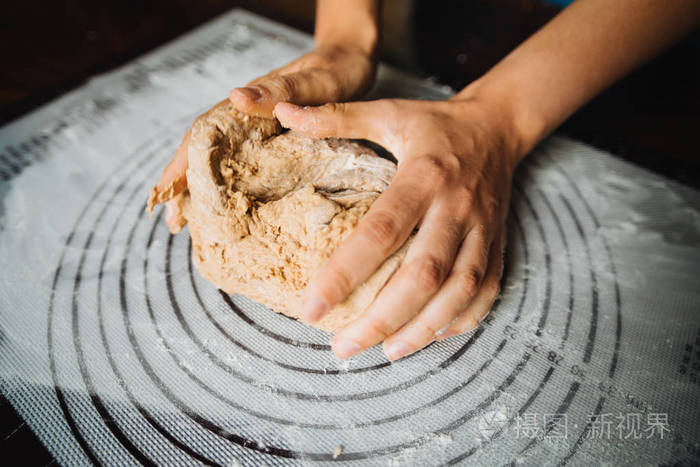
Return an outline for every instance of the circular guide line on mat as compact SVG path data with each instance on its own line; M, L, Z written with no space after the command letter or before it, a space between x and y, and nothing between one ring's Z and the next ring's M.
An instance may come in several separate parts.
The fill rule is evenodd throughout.
M160 330L149 278L153 272L149 260L162 217L162 210L148 230L144 244L134 243L135 234L146 218L140 208L130 228L121 260L118 291L123 320L130 346L154 387L188 420L215 437L234 446L280 457L333 461L371 459L425 446L434 435L454 432L493 404L520 376L532 359L532 352L525 352L505 379L480 402L453 421L409 441L356 451L347 448L335 459L331 453L309 451L261 443L243 434L233 433L197 412L160 377L149 361L149 347L142 347L135 335L131 321L131 291L126 285L136 256L143 274L143 295L152 329L159 336L174 364L207 394L234 410L265 422L310 430L355 430L400 421L421 425L420 418L427 408L437 407L459 393L479 377L487 378L493 361L506 349L504 355L510 353L507 339L500 340L493 354L482 362L459 363L470 371L459 384L408 410L347 424L299 422L251 409L211 387L187 366ZM293 365L265 355L264 350L244 343L217 320L202 297L192 270L190 240L185 245L187 265L179 265L178 271L187 269L189 289L178 293L192 294L198 306L185 312L179 303L171 278L175 237L169 235L164 253L165 271L154 271L165 275L168 305L158 307L168 311L200 353L231 377L266 392L266 397L283 397L316 403L331 402L347 403L349 412L360 412L362 401L409 391L458 362L490 326L479 328L451 355L426 372L400 383L369 391L345 393L313 394L272 387L231 367L202 340L188 322L192 319L207 323L226 339L227 343L249 356L287 372L303 374L311 378L341 377L355 373L376 372L383 376L403 361L391 365L386 361L346 371ZM138 433L131 432L116 419L94 385L86 359L97 357L94 353L86 354L82 349L80 319L87 319L80 312L81 276L89 248L93 248L93 234L104 220L113 219L114 225L120 224L135 196L144 190L149 175L138 183L132 175L144 167L138 161L118 184L98 215L87 239L79 252L81 257L73 284L73 299L70 313L78 366L95 412L120 445L140 463L155 462L139 447L143 442ZM564 246L568 283L564 301L569 304L561 346L568 340L572 314L575 305L570 244L563 229L559 213L543 190L534 190L546 209L538 213L528 193L516 186L519 195L513 199L524 208L511 211L511 233L515 235L528 270L531 254L519 211L527 215L544 247L545 293L535 334L539 336L547 325L552 303L552 270L550 244L541 215L551 217L557 234ZM173 426L166 427L141 403L114 359L103 319L103 288L112 286L103 282L104 266L117 229L112 228L101 259L97 284L100 337L116 382L140 417L153 428L158 437L149 441L166 444L156 452L177 452L206 464L219 464L222 453L218 447L212 451L192 444ZM49 342L51 365L57 397L67 422L78 443L91 461L99 462L95 447L69 409L68 396L61 389L52 328L55 321L55 298L62 275L68 247L72 245L78 226L84 222L93 202L115 177L111 177L98 190L79 216L67 240L56 270L50 303ZM272 329L261 324L235 304L228 295L221 293L224 304L253 332L289 347L290 352L330 352L327 345L301 341L284 335L284 328ZM559 201L566 207L562 214L572 218L586 252L589 273L593 285L586 355L590 359L596 340L598 285L591 255L592 248L575 208L561 192ZM522 414L541 393L552 395L548 385L556 368L550 365L543 368L544 373L536 387L522 396L525 400L515 413ZM518 323L530 291L531 276L527 272L522 278L518 297L507 297L516 309L509 322ZM450 463L460 461L495 443L496 439L516 418L512 417L487 443L475 446L453 458ZM581 383L574 381L563 394L557 410L566 412L574 402ZM580 445L585 428L564 459L569 459ZM115 203L130 185L134 185L126 202ZM160 162L157 148L144 157ZM117 206L122 207L116 218L110 211ZM574 187L574 194L585 204L578 189ZM535 443L529 442L521 452L531 449ZM615 289L616 298L619 312L619 290ZM116 171L126 170L127 162ZM502 308L502 297L495 306ZM614 372L615 358L609 371ZM598 411L602 406L603 400L599 400Z

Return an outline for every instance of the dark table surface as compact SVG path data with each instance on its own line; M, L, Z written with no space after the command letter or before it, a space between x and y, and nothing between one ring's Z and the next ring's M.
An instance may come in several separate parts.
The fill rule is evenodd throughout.
M56 461L35 435L31 429L19 415L5 397L0 392L0 451L6 459L11 458L24 465L52 465Z
M22 2L4 2L0 8L0 50L4 61L0 81L0 124L10 121L82 83L92 75L114 68L183 33L233 7L242 7L303 30L312 32L314 2L285 0L199 0L148 0L140 2L105 0L60 0L52 2L26 0ZM695 33L594 100L569 119L559 131L697 188L700 184L700 144L695 134L700 126L700 33ZM558 12L558 7L536 0L474 0L441 4L440 9L426 1L385 0L383 13L384 35L383 60L423 76L431 76L458 89L482 74L514 47Z
M0 52L3 57L3 69L0 75L0 124L9 122L79 85L95 74L112 69L184 33L231 8L240 6L303 30L312 32L314 3L285 0L242 1L228 0L148 0L140 2L108 0L60 0L52 2L26 0L22 2L3 2L0 6ZM700 110L700 35L698 31L594 100L569 119L558 131L603 149L688 185L700 188ZM483 73L515 46L557 13L558 8L535 0L478 0L444 3L439 9L429 2L419 0L406 2L386 0L384 7L384 41L383 60L423 76L431 76L457 90ZM25 464L46 465L54 460L5 398L0 395L0 453L17 453Z

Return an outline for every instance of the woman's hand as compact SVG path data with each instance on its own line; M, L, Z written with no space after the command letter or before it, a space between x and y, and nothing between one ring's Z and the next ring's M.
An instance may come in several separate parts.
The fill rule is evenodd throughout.
M318 105L327 103L352 100L362 95L371 85L375 76L376 64L373 58L358 47L333 45L319 47L287 65L252 81L245 87L236 88L231 91L229 99L238 110L256 116L272 118L272 112L277 102L288 102L301 105Z
M379 5L377 0L356 0L349 2L342 0L318 0L316 11L315 40L316 48L293 62L252 81L245 87L233 89L229 96L230 101L238 110L252 115L272 118L272 110L278 102L289 102L302 105L315 105L354 99L366 91L373 82L376 70L376 55L379 39ZM188 161L188 149L190 134L188 129L172 160L164 170L158 183L152 189L147 203L151 212L154 205L166 202L166 222L173 233L181 229L185 222L179 208L179 201L187 186L186 172ZM222 101L217 106L222 105L228 101Z
M385 353L392 361L416 351L433 341L468 331L476 327L488 312L499 291L505 235L504 226L508 208L513 170L523 153L516 130L506 115L500 116L498 107L488 106L475 99L441 101L381 100L371 102L330 104L319 107L302 107L284 103L276 104L275 114L284 126L312 137L339 137L368 139L382 145L398 158L398 170L388 189L375 201L356 229L334 252L312 279L302 299L301 319L310 323L316 322L366 280L382 262L402 245L414 229L419 228L402 264L365 312L336 334L331 345L338 358L347 358L383 341Z
M336 250L311 281L302 302L301 317L310 323L319 319L371 275L383 261L403 243L415 227L419 229L403 263L364 313L333 338L333 350L339 358L347 358L384 340L385 353L393 360L422 348L436 338L443 338L472 329L484 318L496 296L501 273L505 215L507 211L512 173L518 161L536 144L590 98L700 24L700 1L678 0L672 5L652 0L579 0L572 4L485 74L447 102L424 102L389 100L350 104L330 104L315 108L301 108L290 104L278 103L274 112L283 125L310 136L364 138L381 143L397 157L400 166L389 188L379 197L351 235Z
M255 79L245 87L232 89L228 100L239 110L252 115L272 118L272 110L278 102L288 102L305 105L320 104L342 100L350 100L364 93L372 83L375 74L376 64L372 55L360 47L348 46L322 45L295 61L262 77ZM188 130L178 148L174 157L164 170L159 181L151 191L149 199L149 209L158 204L166 202L166 222L172 232L178 232L185 224L178 206L179 196L187 187L186 173L188 157L187 149L189 144L190 130ZM216 105L212 110L228 102L224 100ZM210 111L197 118L205 118Z

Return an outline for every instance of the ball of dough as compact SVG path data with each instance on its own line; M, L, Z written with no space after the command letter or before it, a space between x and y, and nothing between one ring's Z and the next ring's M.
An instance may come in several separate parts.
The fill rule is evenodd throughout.
M194 124L188 150L189 164L187 172L188 192L181 200L182 213L188 224L193 246L193 261L202 276L227 293L244 295L290 317L297 317L300 297L310 279L341 241L351 233L372 203L389 184L396 171L396 165L365 146L343 139L312 139L290 131L284 132L276 120L251 117L238 112L230 104L219 108ZM394 254L361 286L317 324L319 329L335 332L365 310L399 265L406 251L406 244Z

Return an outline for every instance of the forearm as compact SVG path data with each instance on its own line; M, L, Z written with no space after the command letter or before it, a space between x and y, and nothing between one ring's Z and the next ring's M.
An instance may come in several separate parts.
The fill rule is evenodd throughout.
M674 0L670 2L655 0L578 0L517 48L480 79L474 82L457 95L455 99L485 99L510 113L519 141L518 157L522 157L538 142L557 127L570 115L590 99L630 71L672 44L700 23L700 2L696 0Z
M373 56L377 50L379 42L379 0L317 0L317 6L315 28L315 39L317 46L333 46L356 47L369 56Z

